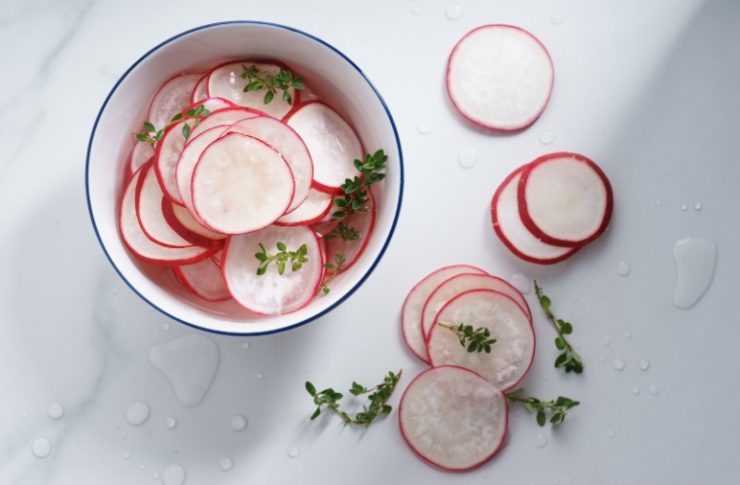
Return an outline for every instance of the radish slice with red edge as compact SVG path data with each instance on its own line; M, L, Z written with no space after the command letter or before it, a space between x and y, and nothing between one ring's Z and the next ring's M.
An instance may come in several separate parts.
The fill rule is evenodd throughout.
M261 75L269 74L276 75L282 67L271 63L257 63L249 61L240 62L232 62L218 66L211 71L208 78L207 88L209 96L216 96L225 98L240 106L258 109L276 118L281 118L291 110L294 105L282 99L281 92L277 93L269 103L265 103L265 95L267 91L263 89L248 92L244 90L248 80L241 77L245 67L257 66ZM293 101L297 101L296 91L292 87L288 90Z
M222 240L226 238L226 235L212 231L201 224L195 219L190 211L186 208L175 204L171 204L172 209L172 213L179 223L189 231L210 240Z
M531 322L520 306L510 297L499 292L491 290L471 290L460 294L451 300L440 310L430 333L427 348L431 365L435 367L443 365L457 365L476 372L504 392L516 386L527 373L533 360L535 348L535 336ZM482 352L468 352L466 347L461 344L455 332L439 325L440 321L454 326L464 323L475 328L484 327L490 331L491 338L496 340L490 353Z
M220 126L224 125L229 126L239 121L258 116L265 116L262 112L241 107L232 106L227 108L221 109L211 112L205 117L201 121L198 125L193 128L187 141L196 137L200 134L216 126Z
M151 240L160 245L171 247L186 247L194 244L190 241L184 239L169 223L164 215L162 203L164 196L154 171L151 166L147 166L143 172L136 189L136 210L142 229Z
M260 314L283 314L292 312L300 309L310 302L318 290L324 271L324 261L317 237L311 229L303 226L286 227L270 226L262 230L229 238L224 251L222 269L228 287L235 300L247 309ZM254 256L261 251L259 244L263 245L269 254L277 253L276 244L279 242L284 243L290 251L297 251L304 243L307 247L307 261L298 271L293 271L289 263L283 274L279 274L275 263L270 264L264 275L256 275L260 261Z
M422 331L422 325L421 321L422 309L429 296L440 283L454 276L465 273L487 274L484 270L473 266L465 265L453 265L441 268L427 275L414 285L404 300L401 312L401 327L404 340L411 352L421 360L428 363L428 357L426 349L426 340Z
M176 166L175 172L178 190L181 195L184 206L190 211L193 218L197 220L192 200L192 178L195 167L203 152L211 143L220 138L224 130L230 125L216 125L199 134L190 137L183 148Z
M231 295L227 287L219 264L211 257L192 264L178 266L172 269L177 280L187 289L196 295L208 301L214 302L223 301L230 299Z
M311 188L305 200L295 209L285 214L276 221L277 225L291 226L292 225L309 225L317 223L329 212L333 202L333 196L324 192Z
M322 190L339 194L341 185L348 179L352 179L359 174L354 164L354 160L363 160L363 151L361 143L353 128L334 110L322 102L312 101L299 107L284 121L295 130L305 143L313 161L314 175L314 185Z
M273 148L256 138L231 132L213 142L203 152L193 172L192 185L192 200L197 218L205 223L208 228L226 234L240 234L255 231L271 224L283 214L293 197L294 187L293 177L288 165Z
M567 152L560 152L545 155L528 164L521 174L517 192L520 216L525 227L534 235L546 243L557 246L572 247L582 246L597 239L607 228L613 208L613 192L607 177L599 166L583 155Z
M232 125L227 131L252 136L261 140L273 147L281 155L291 168L295 183L295 190L293 198L287 212L293 211L305 201L309 193L313 176L313 163L307 147L299 135L285 123L268 116L259 116L240 121Z
M494 230L504 245L516 256L526 261L538 264L553 264L565 260L578 250L575 248L567 248L550 245L543 242L530 233L521 220L517 196L517 190L521 173L525 167L521 167L509 175L496 190L491 203L491 217Z
M466 471L481 465L492 458L504 445L508 426L508 407L505 395L493 385L477 374L469 370L454 366L443 366L429 369L418 375L407 387L401 399L398 412L401 433L410 448L423 460L446 471Z
M528 304L522 294L508 282L496 276L477 274L460 274L452 276L439 284L430 294L423 307L421 317L423 331L425 338L428 337L437 315L441 308L454 297L466 291L472 290L485 289L497 291L512 298L521 308L525 313L528 319L532 318Z
M208 98L207 85L208 73L206 73L198 80L192 91L191 96L191 103L196 103L207 98Z
M132 149L129 161L129 168L130 174L135 173L142 166L154 157L154 148L149 143L136 141Z
M192 244L206 247L217 246L222 246L224 235L215 233L201 226L205 230L217 237L207 237L198 232L193 231L183 224L175 213L175 208L190 214L187 209L175 204L163 197L162 200L162 212L166 221L173 230L182 238Z
M122 197L119 215L119 226L124 245L140 259L150 263L167 265L193 263L208 257L218 249L195 246L190 246L182 248L173 248L160 245L152 241L144 232L137 217L135 199L136 187L143 170L149 165L144 165L132 178L129 182Z
M536 121L549 101L554 79L554 69L549 53L542 43L530 33L518 27L507 25L484 25L469 32L459 41L450 54L447 65L446 86L451 101L461 115L473 123L492 130L507 131L519 130L527 127Z
M191 103L191 95L195 86L202 75L202 74L186 74L175 76L164 83L159 89L155 95L150 105L148 119L156 128L160 129L166 126L171 120L173 116L179 113Z

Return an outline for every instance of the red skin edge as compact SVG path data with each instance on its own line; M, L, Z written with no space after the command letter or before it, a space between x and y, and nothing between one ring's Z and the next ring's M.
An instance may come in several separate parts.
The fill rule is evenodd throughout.
M174 213L171 202L165 197L162 198L162 210L165 220L178 235L192 244L207 248L215 247L219 248L223 246L223 240L214 240L193 232L186 228L177 218Z
M529 327L532 338L533 346L529 362L520 377L514 382L510 384L505 388L501 388L501 392L506 392L517 387L528 373L531 368L536 352L536 335L534 329L532 318L528 317ZM457 295L444 305L440 310L437 315L441 314L447 307L460 298L468 294L475 293L492 293L497 294L513 302L516 306L518 308L524 312L518 304L509 296L495 290L483 289L475 289L473 290L468 290ZM430 332L429 339L427 339L427 352L430 357L430 365L433 367L439 367L434 364L431 354L429 351L429 345L431 341L432 333L435 332L438 327L436 321Z
M121 239L128 250L132 254L139 260L158 266L169 266L193 263L199 262L217 252L217 248L206 250L201 254L185 260L161 260L149 258L141 255L131 246L123 235L121 227L123 212L123 195L119 201L118 215L119 219L119 232ZM141 172L146 167L152 163L149 162L142 166L137 173Z
M509 408L507 399L505 395L503 396L505 421L504 426L504 430L500 440L494 448L492 452L477 463L465 468L449 468L436 463L420 453L414 446L406 435L401 418L405 398L409 388L413 385L416 380L426 373L434 371L434 369L446 367L457 368L470 373L487 382L484 378L475 372L459 366L453 365L444 365L446 366L433 367L425 370L416 376L407 386L399 402L398 418L400 432L408 447L423 461L437 469L445 472L460 473L469 471L478 468L489 461L503 448L507 441L509 420L508 415Z
M195 103L198 102L195 98L195 94L201 84L201 83L205 83L206 89L206 94L208 94L207 85L207 81L210 71L204 74L198 81L194 87L190 97L191 103Z
M522 252L508 239L500 228L498 223L497 208L497 204L500 194L509 182L527 166L521 166L513 172L509 174L499 186L493 196L491 203L491 216L493 229L503 244L516 256L525 261L537 264L546 265L555 264L571 257L580 248L573 248L573 250L557 258L547 259L536 258L528 255Z
M182 273L181 265L172 268L175 279L185 288L195 295L207 301L214 302L220 302L225 301L231 299L230 293L222 297L218 298L213 298L207 297L196 290L194 286L192 286L183 272ZM220 268L220 267L216 262L211 259L212 263Z
M152 167L148 167L146 171L143 172L137 181L137 184L135 190L135 201L136 215L142 230L149 239L161 246L172 248L182 248L187 247L187 245L181 246L169 244L160 241L151 235L147 230L141 218L139 209L142 189L144 182L149 175L149 173L152 169Z
M179 73L170 77L166 80L159 86L150 100L147 106L147 112L146 110L147 119L149 118L151 111L151 106L154 100L163 88L168 83L176 78L187 75L201 74L197 72L182 72L184 73Z
M501 133L510 133L524 130L533 124L541 115L547 106L552 95L555 79L554 67L552 59L548 50L538 38L528 31L517 26L506 24L489 24L475 28L467 33L456 43L448 57L445 76L445 86L449 98L456 110L463 118L476 125L485 129ZM504 128L488 124L481 120L472 117L467 114L459 107L452 94L449 88L450 84L450 78L451 62L457 50L462 42L469 36L479 30L493 27L498 28L508 28L520 31L531 37L537 43L541 46L549 61L552 80L547 98L538 112L532 119L527 121L524 125L512 128Z
M284 69L292 72L296 74L286 63L278 60L267 58L262 59L258 58L257 59L239 60L232 60L221 63L207 71L206 76L206 83L205 90L207 94L207 98L211 96L209 86L210 75L217 69L226 65L239 63L248 64L271 64L276 65ZM296 89L294 91L293 106L296 106L300 101L300 90Z
M312 302L319 290L324 279L325 273L325 257L324 252L322 249L321 242L315 232L308 229L316 242L316 249L321 258L320 264L321 266L321 271L312 291L306 301L301 306L282 315L296 312L304 308ZM232 238L229 237L224 247L223 252L221 268L221 272L223 276L230 293L234 296L234 294L229 284L229 281L225 273L225 263L227 260ZM233 298L239 305L255 314L269 316L275 314L266 313L257 311L245 305L235 297Z
M569 152L555 152L539 157L525 166L517 188L517 195L520 217L524 225L531 233L544 242L554 246L578 248L592 242L601 236L608 226L613 212L613 191L607 176L597 164L588 158L580 154ZM539 165L554 159L571 158L587 165L599 176L605 187L607 201L601 224L592 235L582 240L572 241L551 237L538 227L534 220L530 217L526 197L526 186L530 173Z
M330 202L324 210L318 215L310 219L299 221L298 222L284 223L279 222L279 220L274 223L275 225L288 227L293 226L306 226L318 223L322 219L328 214L330 210L333 205L333 199L330 199Z
M425 303L422 309L422 330L423 332L425 320L423 319L428 302L431 298L439 289L443 285L449 281L459 277L472 275L486 277L500 281L520 295L525 305L525 308L515 300L514 301L522 310L531 322L532 320L532 316L531 311L523 295L507 281L502 278L486 273L478 274L480 273L462 273L448 278L440 283L430 294ZM431 329L434 325L433 323L430 329L430 334L424 335L425 341L429 341L431 333ZM481 290L497 291L486 288L478 288ZM479 289L470 289L466 291L474 291Z
M193 172L191 188L191 198L196 215L196 220L202 223L207 228L215 232L225 234L229 233L221 229L215 228L206 221L199 212L195 196L195 180L203 157L210 148L217 143L221 142L227 138L236 136L250 138L268 147L280 155L273 147L258 138L238 133L229 133L214 141L205 148L201 154L198 161L195 166ZM280 157L291 175L292 185L291 195L281 213L282 216L292 200L295 189L295 184L292 178L292 171L289 164L285 160ZM272 221L259 227L252 228L242 233L250 233L271 225L275 221Z
M472 269L481 271L481 274L487 274L486 272L479 268L467 265L449 265L438 269L428 274L419 280L412 287L407 294L402 304L401 313L401 330L403 339L411 353L425 363L429 364L428 356L422 356L415 352L413 348L409 344L409 339L406 330L404 314L405 316L405 309L409 298L417 287L427 280L429 278L439 272L447 269L459 267L468 267Z

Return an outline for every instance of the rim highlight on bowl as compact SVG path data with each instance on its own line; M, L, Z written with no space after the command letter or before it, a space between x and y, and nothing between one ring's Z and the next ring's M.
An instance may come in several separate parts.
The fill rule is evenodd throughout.
M358 66L338 49L317 37L292 27L263 21L239 20L206 24L175 35L155 46L132 64L114 85L97 114L88 143L85 170L86 197L91 221L97 238L106 256L126 284L145 301L162 313L188 326L215 333L230 335L262 335L288 330L305 324L331 311L356 291L372 273L385 252L395 231L402 202L404 178L402 149L395 122L383 98ZM234 303L218 304L200 302L177 286L168 268L158 268L138 263L126 250L118 233L117 210L127 153L132 145L130 134L142 123L146 104L156 86L173 74L201 69L224 60L246 58L274 58L285 62L307 78L318 81L310 86L352 121L367 151L382 147L389 156L387 177L375 195L380 200L375 229L359 262L332 281L330 295L320 297L302 310L291 314L261 317L250 314Z

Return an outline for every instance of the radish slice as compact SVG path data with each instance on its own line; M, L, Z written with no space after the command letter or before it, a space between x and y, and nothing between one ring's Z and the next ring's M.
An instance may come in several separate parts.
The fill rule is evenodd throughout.
M276 221L277 225L291 226L292 225L309 225L317 223L329 212L333 202L333 196L315 189L310 189L307 198L295 209L285 214Z
M613 207L613 195L610 183L602 170L591 160L584 156L574 153L562 152L545 155L530 163L523 171L518 186L518 199L520 216L524 225L533 234L546 243L559 246L571 247L582 246L598 238L606 229L610 220Z
M195 214L195 210L193 205L191 187L193 174L195 167L203 152L207 147L221 136L228 125L216 125L199 134L190 137L184 146L175 169L178 191L181 195L184 206L193 214Z
M521 220L517 198L517 189L522 171L524 167L520 167L506 178L495 192L491 204L491 215L494 230L507 248L518 257L529 262L541 264L553 264L565 260L576 252L577 248L568 248L553 246L542 242L529 232Z
M366 212L356 212L352 215L343 221L345 225L355 230L359 233L359 237L354 240L343 240L334 230L339 224L335 221L314 226L314 230L325 240L327 252L327 261L336 265L338 254L345 258L339 272L343 272L349 268L355 263L366 247L373 229L375 221L375 200L372 192L368 191L368 203ZM329 272L336 272L335 268Z
M183 120L169 126L165 131L163 136L157 144L154 162L154 168L163 191L166 196L172 201L180 205L183 204L177 185L175 172L178 161L186 141L182 131L183 126L187 123L192 126L192 122L188 120Z
M208 301L223 301L232 298L226 285L219 264L215 262L213 256L193 264L183 265L173 268L176 279L186 288L198 296Z
M181 237L191 244L207 247L216 246L221 246L224 235L219 234L209 231L218 237L214 238L205 236L189 229L181 222L175 214L175 207L182 211L189 213L187 209L173 203L163 196L161 206L164 217L170 227ZM207 231L209 229L202 228Z
M320 189L337 194L341 185L347 178L351 179L360 174L354 165L354 160L363 160L363 151L361 142L352 128L338 113L328 106L320 102L313 101L305 104L294 111L285 121L290 126L298 133L305 143L313 161L314 173L314 184Z
M240 121L231 126L228 131L252 136L261 140L273 147L284 159L290 167L294 177L295 185L295 192L287 212L293 211L306 200L310 190L313 176L313 162L306 146L299 135L285 123L267 116L260 116Z
M530 320L520 306L510 297L494 290L470 290L455 297L446 304L435 318L435 324L430 333L427 348L432 366L457 365L476 372L504 392L516 386L526 374L531 365L535 349L535 336ZM439 322L457 325L464 323L475 328L482 327L489 329L492 338L496 340L492 347L491 353L480 352L469 352L460 342L455 332L440 326Z
M183 238L174 230L165 217L162 208L162 201L164 196L155 173L151 166L147 166L139 180L136 190L136 210L142 229L151 240L158 244L169 247L182 247L193 246L192 242Z
M141 259L148 262L158 264L185 264L198 261L211 255L216 249L197 246L190 246L182 248L172 248L156 244L143 232L136 213L135 197L137 184L142 173L149 166L147 165L133 175L125 190L121 203L119 218L119 225L122 238L128 249Z
M521 293L509 283L502 279L491 275L471 274L462 274L453 276L442 282L431 292L422 309L421 319L424 336L428 337L437 315L443 306L457 295L470 290L484 289L497 291L513 299L525 313L528 319L532 318L530 310L526 301Z
M247 81L240 76L244 71L244 66L249 67L253 65L257 66L261 75L268 74L275 75L282 68L276 64L264 63L256 63L247 61L224 64L213 69L210 73L208 79L208 92L210 96L216 96L225 98L238 105L258 109L276 118L281 118L291 110L292 104L285 102L281 97L281 92L277 93L270 103L265 104L264 100L266 91L265 89L254 91L244 92ZM297 96L292 86L289 90L291 97L295 100Z
M155 127L161 128L167 125L171 120L173 116L180 112L191 103L191 95L195 86L202 75L203 74L185 74L176 76L165 82L156 93L151 103L149 111L148 119Z
M222 267L227 285L234 299L246 308L259 314L283 314L298 310L309 303L318 290L323 274L324 262L318 240L313 231L304 226L286 227L271 226L256 232L231 237L225 247ZM307 244L307 261L300 270L294 272L288 263L283 275L278 274L276 264L269 265L265 275L256 275L259 262L254 255L260 251L260 242L271 255L276 252L277 242L282 242L291 250L298 250L302 244Z
M207 72L198 80L192 92L191 97L191 102L195 103L208 98L207 84L208 74Z
M201 121L197 126L192 129L189 140L216 126L229 126L239 121L258 116L265 115L261 112L245 108L232 106L232 107L217 110L212 112Z
M136 141L131 152L129 163L129 169L131 174L135 173L142 166L148 162L154 155L154 148L149 143Z
M188 209L184 207L175 204L171 204L173 216L177 219L178 222L188 230L200 236L210 240L221 240L225 239L226 235L212 231L201 224L196 220Z
M214 142L205 149L194 170L192 182L192 199L197 217L213 230L227 234L239 234L255 231L271 224L283 214L293 197L294 187L293 177L289 167L279 154L267 144L253 137L232 133L224 136Z
M487 274L482 269L467 265L454 265L441 268L429 274L415 284L409 292L404 301L401 312L401 327L404 340L411 352L424 362L428 363L428 357L426 349L426 340L422 332L421 317L424 304L429 296L440 283L458 274L469 273Z
M518 27L507 25L485 25L470 31L455 46L448 59L446 79L447 90L453 104L463 117L476 124L492 130L511 131L526 128L538 118L547 104L551 94L554 76L554 69L549 53L541 42L530 33Z
M506 398L502 392L474 372L455 366L441 366L424 371L409 384L402 397L399 408L399 422L402 435L409 446L419 457L431 464L447 471L465 471L480 465L491 459L504 443L508 425L508 409Z

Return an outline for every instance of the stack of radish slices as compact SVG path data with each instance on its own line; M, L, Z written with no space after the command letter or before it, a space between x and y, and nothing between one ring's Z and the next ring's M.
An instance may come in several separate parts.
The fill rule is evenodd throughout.
M165 82L153 97L146 119L150 121L132 150L127 168L129 176L120 204L120 232L127 247L142 262L171 266L176 280L198 297L214 302L232 299L257 314L282 314L296 311L313 300L325 280L350 267L360 256L374 227L375 201L370 192L366 212L356 211L346 223L358 231L360 237L349 242L335 236L337 223L331 219L331 208L344 180L360 175L353 161L363 159L363 148L355 131L334 109L317 99L301 104L298 91L290 87L290 102L278 95L266 103L265 90L245 92L240 73L246 64L263 73L275 73L284 66L273 63L234 62L217 66L207 73L180 75ZM277 253L278 242L292 252L305 246L307 262L294 271L289 263L280 275L275 264L268 266L265 274L256 274L260 261L254 256L264 247L269 254ZM332 274L324 266L341 258L342 266L332 266Z
M476 467L491 458L503 444L507 428L508 418L505 392L516 387L529 370L534 356L535 338L530 310L524 296L509 283L476 267L465 265L454 265L441 268L427 275L412 288L403 304L401 322L404 339L410 350L420 359L431 366L410 383L401 400L399 415L401 431L408 444L422 459L444 470L461 471ZM491 352L470 352L460 342L456 333L442 324L457 326L463 323L476 328L485 327L495 341Z
M583 246L597 239L607 228L610 221L613 207L613 192L608 178L598 165L583 155L567 152L558 152L542 156L512 172L502 183L494 193L491 204L491 216L494 230L506 247L517 256L526 261L539 264L553 264L567 259Z

